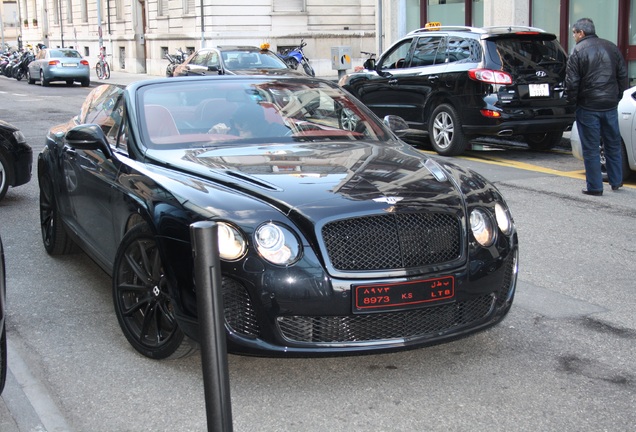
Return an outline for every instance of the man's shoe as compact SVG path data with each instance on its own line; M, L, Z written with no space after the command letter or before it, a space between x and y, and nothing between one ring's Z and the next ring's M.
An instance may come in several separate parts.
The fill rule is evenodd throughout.
M603 192L602 190L597 191L593 191L585 189L584 190L583 188L582 193L586 195L598 196L602 196Z
M613 185L612 184L611 188L613 191L617 191L619 188L623 186L623 183L620 184L615 186Z

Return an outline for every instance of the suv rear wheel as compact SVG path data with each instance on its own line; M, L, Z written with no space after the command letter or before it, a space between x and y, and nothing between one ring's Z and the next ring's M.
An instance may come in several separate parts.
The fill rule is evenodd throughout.
M448 104L442 104L436 108L433 112L429 122L429 139L435 151L441 155L450 156L458 155L464 152L467 147L468 141L462 130L458 115L454 107Z
M546 150L550 149L554 147L559 144L563 136L563 132L549 132L545 133L528 134L524 135L524 139L527 143L530 149L537 151Z

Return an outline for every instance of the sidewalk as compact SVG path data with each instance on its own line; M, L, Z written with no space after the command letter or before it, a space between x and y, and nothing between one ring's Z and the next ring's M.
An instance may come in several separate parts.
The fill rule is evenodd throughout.
M103 84L110 84L127 85L137 81L152 79L164 78L166 76L143 74L131 73L119 71L111 71L111 75L109 79L105 79L101 80L97 78L94 70L92 70L91 77L91 87L97 86Z

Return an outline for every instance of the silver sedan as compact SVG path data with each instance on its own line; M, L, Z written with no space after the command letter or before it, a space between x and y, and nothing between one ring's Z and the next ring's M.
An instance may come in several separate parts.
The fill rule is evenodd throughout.
M42 86L48 86L51 81L65 81L67 85L72 85L75 81L80 82L83 87L88 87L90 84L90 68L89 63L76 49L60 48L47 48L40 51L37 55L35 60L28 65L27 78L29 84L33 84L38 80Z
M619 126L622 139L622 168L623 180L627 180L636 169L636 85L624 91L623 96L618 105ZM571 139L572 153L576 159L583 160L582 148L576 122L572 126ZM605 180L607 176L603 148L601 142L601 161L603 176Z

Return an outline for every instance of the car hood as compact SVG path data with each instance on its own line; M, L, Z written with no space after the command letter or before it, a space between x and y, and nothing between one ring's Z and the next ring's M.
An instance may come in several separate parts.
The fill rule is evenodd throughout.
M13 132L18 130L18 128L7 122L2 120L0 120L0 128L4 129L10 132Z
M462 208L462 199L449 174L434 160L407 145L376 143L353 142L268 144L176 150L147 151L151 159L161 159L164 164L225 186L271 204L287 215L296 210L308 216L312 212L324 213L321 217L327 217L336 213L361 213L379 211L393 211L395 205L404 208L440 207L446 211Z

